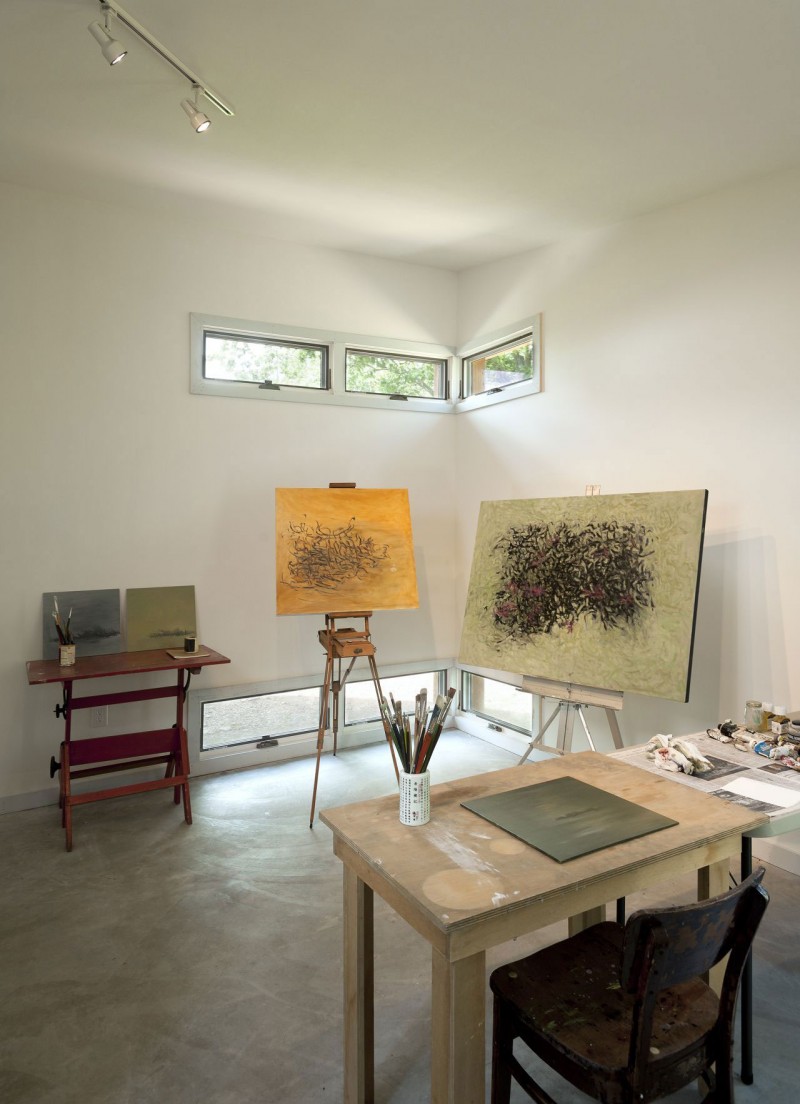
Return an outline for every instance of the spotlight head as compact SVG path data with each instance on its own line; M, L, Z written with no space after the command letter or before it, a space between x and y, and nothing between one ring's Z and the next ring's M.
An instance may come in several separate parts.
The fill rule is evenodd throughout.
M199 108L196 103L185 98L181 103L181 106L189 118L191 124L197 133L204 133L210 126L210 120Z
M122 60L126 56L127 50L116 40L115 40L99 22L95 21L89 25L88 30L92 35L101 47L101 52L108 63L113 66Z

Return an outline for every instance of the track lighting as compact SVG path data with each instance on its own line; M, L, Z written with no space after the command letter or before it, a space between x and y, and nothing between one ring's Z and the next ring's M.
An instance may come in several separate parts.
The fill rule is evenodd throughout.
M201 90L198 85L193 85L194 101L187 99L182 100L181 106L189 118L192 125L196 132L201 133L207 130L210 126L210 120L200 109L197 103L197 98Z
M233 116L235 112L231 104L224 99L121 7L116 0L99 0L104 19L104 26L99 22L93 22L88 29L101 47L103 55L112 66L126 56L126 49L110 35L109 28L109 16L113 15L192 85L193 100L185 99L180 103L196 132L201 133L210 127L210 119L198 106L198 96L202 96L226 116Z
M108 24L110 7L105 2L100 5L104 14L104 27L97 21L91 23L88 28L89 31L101 47L101 52L108 63L113 66L122 60L128 51L110 34Z

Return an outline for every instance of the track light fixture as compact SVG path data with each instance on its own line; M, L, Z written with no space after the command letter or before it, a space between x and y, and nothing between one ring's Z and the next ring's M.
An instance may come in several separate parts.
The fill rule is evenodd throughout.
M235 115L233 106L215 91L140 24L114 0L98 0L104 16L104 26L94 21L89 27L89 31L101 46L103 55L112 66L125 57L126 51L111 35L108 28L110 14L114 16L191 84L193 93L193 100L185 99L180 103L196 132L201 133L208 129L210 121L197 104L200 94L226 116Z
M111 36L109 29L109 5L101 2L101 8L104 14L104 26L96 21L91 23L88 28L89 31L101 47L102 54L108 63L112 66L123 60L127 52L125 48Z
M197 102L198 96L201 90L199 85L193 85L194 101L187 99L182 100L181 106L189 118L192 125L196 132L201 133L207 130L210 126L210 120L200 109Z

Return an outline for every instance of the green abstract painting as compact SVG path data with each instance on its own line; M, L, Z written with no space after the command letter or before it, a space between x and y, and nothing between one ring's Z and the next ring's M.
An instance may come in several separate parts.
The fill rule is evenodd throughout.
M703 490L603 496L483 502L480 511L459 656L463 664L606 689L639 693L681 701L688 699L707 496Z

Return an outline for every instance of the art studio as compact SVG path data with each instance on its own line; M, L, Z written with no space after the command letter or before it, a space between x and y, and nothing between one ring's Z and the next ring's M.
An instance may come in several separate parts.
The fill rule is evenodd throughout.
M4 396L0 405L1 617L0 624L0 1099L5 1104L523 1104L585 1104L586 1100L793 1104L800 990L794 919L800 906L800 541L794 413L800 406L796 321L800 266L800 6L793 0L563 0L420 0L214 6L204 0L5 0L0 7L0 219Z

